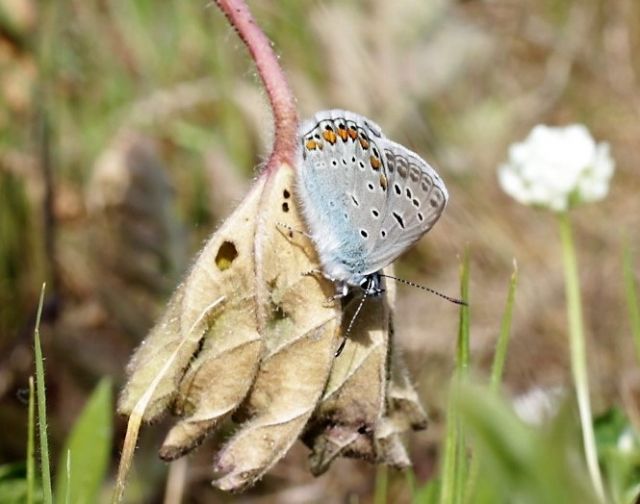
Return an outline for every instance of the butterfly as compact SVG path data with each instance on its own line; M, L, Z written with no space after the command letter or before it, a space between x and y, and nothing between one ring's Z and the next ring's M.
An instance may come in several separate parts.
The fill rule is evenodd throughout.
M319 112L300 126L298 158L296 163L298 198L325 275L336 283L338 291L344 295L354 286L362 288L366 295L379 295L383 292L380 270L390 264L432 228L444 210L448 200L448 193L443 181L434 168L414 152L386 138L376 123L356 113L337 109Z

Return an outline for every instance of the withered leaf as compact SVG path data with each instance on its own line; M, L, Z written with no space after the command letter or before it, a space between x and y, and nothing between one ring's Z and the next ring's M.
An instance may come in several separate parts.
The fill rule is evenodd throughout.
M247 420L216 456L215 469L219 476L213 483L221 489L239 489L254 482L282 457L299 436L313 412L325 386L337 346L340 321L340 310L337 303L327 301L334 292L334 286L320 275L304 273L319 270L318 260L312 245L303 233L304 226L295 203L294 170L286 165L282 165L268 180L261 201L259 211L260 218L256 228L256 266L258 313L258 326L263 338L265 351L255 383L242 409Z
M426 427L426 416L407 377L403 361L393 352L391 311L395 300L395 285L387 283L385 296L366 299L362 309L355 320L343 353L334 362L329 381L320 404L309 425L304 440L312 449L310 460L312 472L317 475L326 471L333 460L339 456L362 458L372 462L389 464L395 467L407 467L410 463L400 435L412 428ZM361 299L361 294L348 302L343 317L343 332L348 326ZM413 410L407 405L413 400ZM402 400L395 400L398 395Z
M144 420L152 420L169 407L174 401L177 411L186 416L170 433L163 448L163 455L170 459L194 445L220 418L234 409L244 398L254 378L261 350L261 343L255 316L255 292L253 240L260 199L265 180L261 177L235 212L211 238L202 251L186 279L176 291L164 315L134 355L129 366L129 380L120 398L119 412L130 415L138 403L147 395L148 403L144 409Z

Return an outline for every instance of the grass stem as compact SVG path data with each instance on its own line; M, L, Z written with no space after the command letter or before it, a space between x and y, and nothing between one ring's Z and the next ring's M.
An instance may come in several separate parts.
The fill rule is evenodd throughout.
M374 504L386 504L388 501L388 467L385 465L379 465L377 468L376 475L374 497Z
M491 388L494 392L498 392L502 381L503 372L510 338L512 316L518 275L517 263L514 258L513 264L514 269L510 279L505 308L501 322L500 331L496 345L491 373ZM470 503L474 501L479 474L480 466L478 457L474 450L471 456L465 491L465 502Z
M28 415L28 428L27 451L26 461L27 467L27 493L26 500L27 504L33 504L34 500L35 478L35 389L33 376L29 376L29 392Z
M470 362L469 325L469 253L467 248L464 256L460 271L461 283L461 298L466 304L460 306L460 312L459 331L456 352L456 365L455 374L452 384L447 411L447 421L444 454L441 473L442 477L442 485L440 495L440 504L464 502L465 485L467 473L467 448L465 440L465 435L457 409L455 395L459 384L466 379Z
M40 323L46 284L43 284L40 296L34 333L35 356L36 378L36 391L38 410L39 437L40 445L41 470L43 497L45 504L51 504L53 503L50 469L47 430L46 404L44 363L40 339Z
M510 337L511 326L513 310L518 275L517 264L514 258L513 266L514 270L510 279L505 309L502 319L500 330L493 361L491 375L491 386L494 391L497 391L501 383Z

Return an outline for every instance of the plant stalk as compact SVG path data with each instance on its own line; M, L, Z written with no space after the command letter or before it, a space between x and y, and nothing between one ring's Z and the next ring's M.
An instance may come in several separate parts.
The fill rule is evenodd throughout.
M563 257L569 334L571 368L577 397L585 455L589 474L596 492L601 501L605 502L602 478L599 466L592 420L588 380L586 349L577 261L573 239L570 218L567 211L558 215Z
M28 415L28 428L27 451L27 493L26 498L27 504L33 504L34 500L35 478L35 395L35 389L33 376L29 376L29 392Z
M625 245L623 263L623 268L626 299L627 303L630 320L631 330L636 352L638 363L640 363L640 305L634 272L633 261L633 257L630 244L627 238Z
M45 381L44 365L40 337L40 324L44 297L45 289L45 284L43 284L40 296L34 333L35 356L37 401L41 465L41 470L43 497L45 504L52 504L53 500L52 493L47 432Z

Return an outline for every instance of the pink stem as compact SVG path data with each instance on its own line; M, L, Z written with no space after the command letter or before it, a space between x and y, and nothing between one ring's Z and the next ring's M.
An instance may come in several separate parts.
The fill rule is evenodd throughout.
M265 168L266 172L271 172L284 162L292 165L295 159L296 141L298 121L294 98L278 60L269 40L256 23L244 0L215 0L218 6L222 10L249 50L268 94L274 117L275 129L275 137L273 149Z

